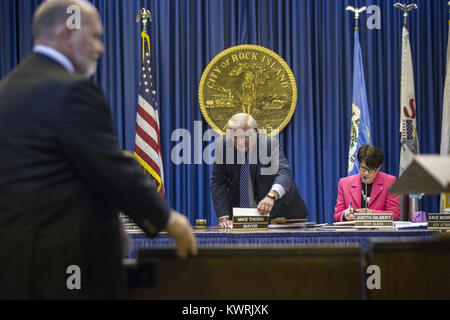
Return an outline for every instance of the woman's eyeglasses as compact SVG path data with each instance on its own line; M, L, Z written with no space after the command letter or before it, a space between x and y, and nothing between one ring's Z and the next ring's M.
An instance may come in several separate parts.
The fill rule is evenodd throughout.
M377 171L377 169L370 169L366 167L360 165L359 168L361 172L368 172L366 173L371 174Z

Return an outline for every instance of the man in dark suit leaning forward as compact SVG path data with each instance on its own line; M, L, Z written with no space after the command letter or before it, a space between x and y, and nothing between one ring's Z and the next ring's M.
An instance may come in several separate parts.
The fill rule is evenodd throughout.
M238 207L257 208L259 212L265 214L270 213L270 218L283 217L288 219L305 218L308 213L307 208L298 190L289 168L288 162L277 139L270 138L266 135L258 131L255 119L247 114L241 113L233 116L229 121L227 127L227 134L216 141L216 155L212 173L211 186L212 196L219 224L223 228L228 228L232 226L232 207Z
M97 61L104 50L101 40L103 29L97 9L87 1L65 0L46 0L36 11L33 23L35 42L34 52L0 82L0 299L46 299L127 298L125 270L122 264L118 211L126 212L147 234L154 235L164 228L175 241L178 254L183 257L196 253L196 244L192 229L186 217L170 209L151 183L142 173L136 161L122 154L113 131L108 105L100 88L86 79L95 72ZM70 29L67 25L69 5L81 9L81 28ZM69 276L78 270L80 285L69 285Z

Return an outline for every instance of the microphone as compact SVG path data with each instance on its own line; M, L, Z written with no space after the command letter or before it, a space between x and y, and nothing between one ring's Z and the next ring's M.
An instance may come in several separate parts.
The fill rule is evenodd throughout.
M367 176L363 176L363 179L365 183L365 198L364 196L365 204L366 214L368 213L367 210L368 209L367 206L368 206L367 201L368 196L367 191Z

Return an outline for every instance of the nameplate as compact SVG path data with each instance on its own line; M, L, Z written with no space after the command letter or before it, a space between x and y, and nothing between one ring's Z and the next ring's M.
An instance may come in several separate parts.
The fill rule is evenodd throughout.
M234 217L233 222L236 223L240 224L243 223L260 223L258 224L264 223L268 223L269 219L269 217L267 216L237 216L239 217Z
M428 229L435 230L450 230L450 214L446 213L431 213L429 214L428 215Z
M237 224L233 223L233 230L237 230L242 229L248 230L253 229L251 230L260 229L268 229L268 224L266 223L249 223Z
M247 230L264 229L268 229L269 219L269 214L261 215L256 208L233 208L233 230L240 229L238 230L242 231L242 229Z
M373 213L355 213L355 219L354 223L356 229L373 228L394 228L393 219L393 215L390 213L383 214Z
M139 234L144 233L142 229L137 225L135 224L131 218L123 213L119 213L119 218L124 229L126 233L133 234Z

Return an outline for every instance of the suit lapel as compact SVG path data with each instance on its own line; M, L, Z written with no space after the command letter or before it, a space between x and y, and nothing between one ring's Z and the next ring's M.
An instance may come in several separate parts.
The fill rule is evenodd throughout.
M237 184L238 185L239 185L240 177L240 166L237 164L233 164L231 167L232 172L232 176L233 176Z
M361 181L360 174L358 173L351 179L350 184L350 193L352 197L353 208L361 208Z
M259 170L257 164L251 164L250 167L250 172L252 181L253 189L255 189L256 177L257 170Z
M370 197L369 206L369 208L371 204L374 203L375 199L378 197L382 190L383 189L384 177L383 178L379 171L377 174L377 175L374 180Z
M257 138L256 146L253 147L256 148L256 164L252 158L253 165L251 162L250 167L250 172L252 183L253 189L255 193L255 198L256 196L256 176L259 175L260 175L260 164L258 154L259 156L259 135Z

